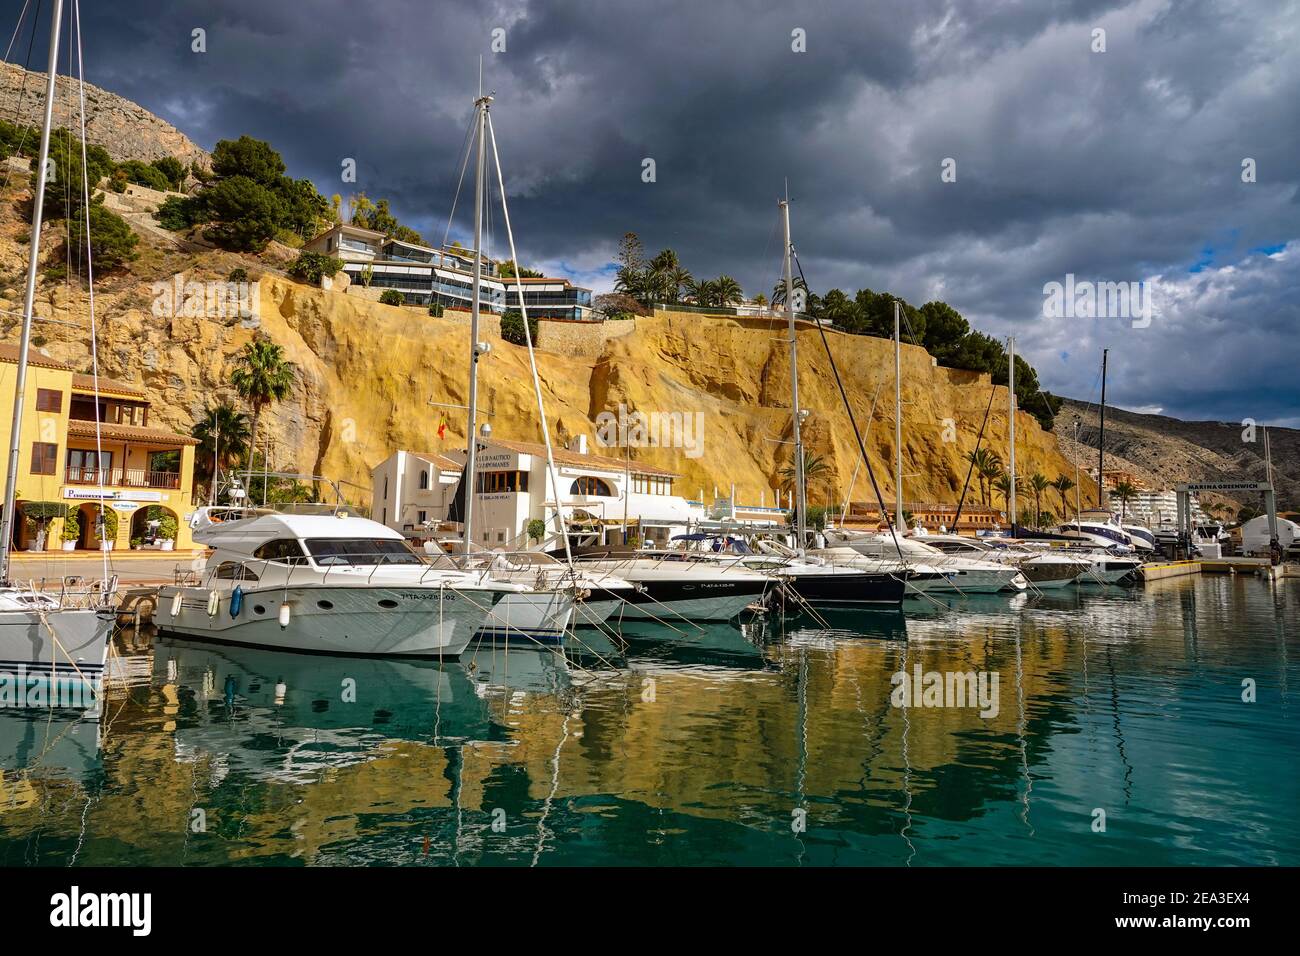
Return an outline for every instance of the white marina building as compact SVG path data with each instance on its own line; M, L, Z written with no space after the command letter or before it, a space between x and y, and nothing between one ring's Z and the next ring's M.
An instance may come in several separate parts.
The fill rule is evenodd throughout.
M719 499L712 508L674 493L679 474L632 458L615 458L589 453L586 435L577 437L570 448L554 448L559 494L550 479L544 445L492 437L481 441L478 452L474 520L475 543L482 548L511 550L560 546L553 522L557 500L568 525L572 541L588 545L622 545L625 531L630 542L665 547L673 536L698 531L776 529L785 525L784 515L778 508L764 509L733 507L729 499ZM448 518L458 489L466 455L463 449L444 453L395 452L372 469L372 518L413 537L433 537L452 528ZM529 538L529 524L537 520L546 524L546 534L540 541Z

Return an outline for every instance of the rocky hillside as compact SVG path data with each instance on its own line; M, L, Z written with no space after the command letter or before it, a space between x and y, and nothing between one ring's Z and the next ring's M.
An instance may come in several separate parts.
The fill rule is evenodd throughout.
M195 162L207 165L208 154L173 126L133 102L87 83L85 87L86 105L86 139L91 143L103 146L116 162L134 158L145 162L171 155L188 165ZM39 126L43 118L46 74L26 71L20 66L7 62L0 62L0 116L10 122ZM77 82L61 74L56 80L54 119L56 126L76 128L81 121Z
M228 382L236 354L257 334L281 344L300 371L292 395L269 415L273 467L346 479L368 490L370 468L398 448L429 452L465 446L463 414L447 411L448 435L442 442L435 435L444 406L466 403L468 333L456 320L292 282L282 271L293 251L274 243L260 257L238 256L166 233L151 223L147 208L119 208L140 238L139 255L128 271L99 275L95 288L101 373L143 386L153 403L151 422L186 433L214 400L239 402ZM679 447L638 448L633 455L681 474L678 490L687 497L735 488L740 502L769 504L791 459L789 370L784 330L748 320L674 313L638 320L634 332L606 341L596 355L539 354L547 415L557 441L596 436L597 418L606 409L702 416L698 455ZM922 349L906 346L903 358L905 500L956 501L991 389L987 376L939 368ZM840 500L849 488L859 458L852 431L815 328L799 332L801 399L810 414L803 433L810 452L824 459L826 473L810 483L810 500L817 504ZM893 498L893 346L886 340L829 333L832 346L885 497ZM119 159L171 155L189 161L206 155L172 127L123 99L96 89L88 137ZM497 436L530 441L541 437L525 349L501 341L481 364L480 395ZM36 302L36 346L84 369L89 366L88 300L79 278L59 279L57 267L42 279ZM260 280L261 320L253 326L236 318L187 316L155 307L162 282L224 280L237 265ZM0 341L16 341L25 263L30 179L17 167L0 201ZM1042 431L1030 415L1018 418L1018 452L1022 473L1074 474L1052 435ZM43 268L63 263L62 222L48 223L42 243ZM1007 423L1004 413L991 419L985 441L1005 456ZM39 76L31 74L21 110L30 119L39 113ZM7 65L5 83L11 115L23 71ZM854 501L873 498L865 473L852 485ZM112 198L113 207L149 199L145 190ZM998 389L994 409L1006 408L1006 389Z
M1131 471L1154 488L1170 488L1182 481L1265 480L1266 470L1262 429L1255 428L1254 443L1243 440L1244 426L1238 422L1188 422L1164 416L1140 414L1108 406L1105 431L1106 466ZM1082 466L1096 469L1099 432L1099 411L1096 405L1067 399L1056 420L1063 452L1072 459L1078 457ZM1280 510L1300 508L1300 430L1273 427L1269 430L1274 479ZM1235 508L1246 502L1258 508L1258 497L1209 496L1211 500L1222 500ZM1077 417L1081 420L1080 447L1074 446L1072 422Z

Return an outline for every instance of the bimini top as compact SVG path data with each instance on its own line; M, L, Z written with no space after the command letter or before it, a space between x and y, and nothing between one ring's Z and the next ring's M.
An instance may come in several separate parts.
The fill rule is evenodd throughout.
M278 538L375 539L405 541L402 534L378 522L341 513L337 515L266 513L229 520L220 520L220 514L202 508L193 521L194 540L209 547L249 554L261 544Z

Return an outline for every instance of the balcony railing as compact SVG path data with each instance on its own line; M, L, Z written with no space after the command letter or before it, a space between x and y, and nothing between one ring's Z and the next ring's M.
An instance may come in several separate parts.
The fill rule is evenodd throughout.
M180 489L180 474L175 472L117 468L101 469L68 466L66 470L65 479L68 484L89 485L102 484L106 486L143 488Z

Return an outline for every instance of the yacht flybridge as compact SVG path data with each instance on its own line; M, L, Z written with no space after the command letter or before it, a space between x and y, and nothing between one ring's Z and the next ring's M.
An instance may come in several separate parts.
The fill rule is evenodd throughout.
M287 650L349 654L445 657L460 655L480 631L515 628L536 630L517 605L511 616L498 618L495 612L505 597L530 597L534 591L525 585L495 580L481 573L433 566L412 550L400 533L374 521L337 511L333 513L240 512L234 509L200 508L192 521L195 540L213 550L197 581L160 587L156 620L160 630L185 636ZM573 604L557 607L549 595L540 602L560 630L567 625Z

